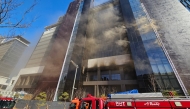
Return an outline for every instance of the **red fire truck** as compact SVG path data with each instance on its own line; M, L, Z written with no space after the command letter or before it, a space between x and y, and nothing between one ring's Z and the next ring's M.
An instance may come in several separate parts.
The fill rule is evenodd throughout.
M0 109L12 109L14 107L15 103L16 102L12 99L14 98L6 97L0 97Z
M126 97L125 99L124 94L122 98L111 98L106 100L101 98L97 98L90 95L89 97L89 95L85 98L81 99L79 105L78 109L190 109L190 99L186 98L170 98L170 99L162 97L148 97L132 98ZM70 108L74 109L71 107L70 107Z

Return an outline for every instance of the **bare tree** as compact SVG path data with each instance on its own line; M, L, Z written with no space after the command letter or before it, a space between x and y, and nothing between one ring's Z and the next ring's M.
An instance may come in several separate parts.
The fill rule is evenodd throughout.
M112 87L111 89L111 93L116 93L117 92L117 88L116 87Z
M30 13L35 6L36 6L37 2L36 0L33 0L33 3L25 10L19 11L17 10L21 8L21 7L25 5L24 0L0 0L0 28L26 28L30 26L31 24L35 19L35 18L30 20L32 21L27 22L26 16Z
M164 85L157 80L156 79L154 74L149 74L148 76L150 84L152 85L148 87L152 90L152 91L157 92L157 86L159 88L163 95L168 96L170 96L169 92L174 92L176 96L177 94L177 92L170 89L169 90L170 84L164 81Z
M154 92L156 92L156 87L157 89L156 82L154 74L149 74L148 77L149 81L151 85L150 89Z
M162 82L156 81L156 85L157 84L161 91L168 90L169 86L170 86L169 83L168 83L164 81L164 84L160 83ZM161 84L162 84L162 85L161 86Z
M59 100L64 100L65 101L64 104L64 109L66 109L66 100L70 99L69 98L69 93L65 92L64 92L59 96Z
M105 86L101 86L100 93L101 96L106 96L106 94L107 88Z
M78 98L82 98L86 96L87 95L86 90L85 88L78 88L75 92L74 96Z
M36 90L33 94L32 100L33 99L34 100L37 95L38 97L39 93L40 95L41 89Z
M107 90L108 93L106 94L112 94L117 92L117 88L116 87L115 87L108 88L108 92Z
M55 89L50 89L50 88L46 91L47 95L47 101L51 101L53 99L55 91Z

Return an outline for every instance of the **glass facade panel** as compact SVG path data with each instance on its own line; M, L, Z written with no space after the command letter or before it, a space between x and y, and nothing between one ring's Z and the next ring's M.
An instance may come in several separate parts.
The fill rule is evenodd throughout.
M91 77L90 81L97 81L97 75L91 75Z
M58 100L57 99L57 98L62 91L68 91L66 92L71 93L73 81L75 73L75 69L76 69L71 62L71 58L77 65L79 65L78 71L77 73L76 84L78 84L78 79L80 78L80 74L78 72L80 72L82 70L80 66L81 62L78 62L83 58L81 57L80 56L81 50L84 43L83 41L85 40L84 36L83 35L78 33L79 29L81 29L85 28L83 25L83 28L79 28L80 23L79 23L81 16L84 4L84 1L82 1L79 5L78 10L76 10L76 17L74 23L74 24L70 38L70 39L66 53L64 63L62 67L63 67L61 71L60 77L58 83L59 81L56 91L57 89L56 95L54 99ZM83 81L88 81L92 79L94 79L94 77L90 75L85 75L88 76L82 79L87 79ZM80 39L77 39L77 35L79 35ZM73 58L74 56L74 60ZM68 88L65 88L66 87Z
M178 81L174 78L173 79L171 78L170 80L174 89L180 90L178 89L179 85Z
M109 75L109 71L101 71L101 81L109 81L111 79Z
M112 74L111 77L112 75L112 80L121 80L121 75L119 74Z
M159 72L158 66L155 64L151 64L152 70L153 68L153 73L158 74Z
M188 0L179 0L182 4L182 5L188 9L190 12L190 1Z
M109 73L108 75L104 74L101 75L101 80L104 81L109 81Z
M147 54L154 74L158 76L160 75L161 77L162 78L157 78L157 82L161 83L160 84L164 83L163 87L161 88L167 89L171 89L172 87L172 85L169 79L164 76L165 77L161 76L161 75L169 75L174 74L170 64L169 63L160 45L155 33L154 32L152 26L149 21L143 9L139 0L129 0L133 12L134 18L135 16L136 23L138 27L138 31L139 31ZM178 84L178 89L182 89L181 88L178 83L177 85L176 83L176 88ZM177 80L176 77L175 80ZM163 82L161 82L162 80ZM182 93L181 91L180 93Z
M168 75L174 74L172 73L173 71L169 63L165 63L167 64L164 64L164 66L166 70Z
M159 71L161 74L165 74L166 72L163 65L161 64L156 65L158 66Z

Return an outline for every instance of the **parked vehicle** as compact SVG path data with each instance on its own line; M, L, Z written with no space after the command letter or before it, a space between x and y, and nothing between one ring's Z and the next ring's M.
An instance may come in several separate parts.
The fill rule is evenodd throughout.
M0 109L12 109L14 106L16 102L15 102L13 98L7 97L0 97Z

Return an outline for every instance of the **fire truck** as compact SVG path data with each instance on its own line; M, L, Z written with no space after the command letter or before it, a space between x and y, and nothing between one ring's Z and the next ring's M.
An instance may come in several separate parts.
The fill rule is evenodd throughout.
M87 95L87 97L80 100L78 100L78 106L70 106L70 109L190 109L190 99L188 98L166 98L162 96L148 96L151 94L144 94L140 95L136 94L131 94L130 96L125 94L115 94L110 97L111 98L106 99L106 100L102 98L98 98L90 95ZM73 104L76 104L76 102L74 103L73 101ZM134 95L136 96L131 96Z
M10 97L0 97L0 109L12 109L14 107L15 103L14 99Z

